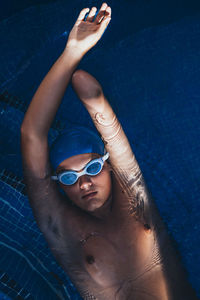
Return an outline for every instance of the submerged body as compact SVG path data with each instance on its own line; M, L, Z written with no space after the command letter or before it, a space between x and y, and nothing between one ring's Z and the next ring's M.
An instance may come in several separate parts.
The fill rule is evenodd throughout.
M100 115L96 108L94 112L89 111L103 139L110 154L110 164L113 171L109 178L108 164L105 166L100 174L91 178L82 176L75 185L68 187L61 185L67 196L60 194L58 187L51 179L50 173L43 179L34 178L27 170L26 176L29 189L29 198L39 225L56 259L70 277L84 299L113 300L123 300L127 299L146 300L154 299L165 300L192 300L197 298L187 281L186 275L169 236L152 198L146 187L141 171L119 122L103 95L104 110L101 110L101 120L95 116ZM95 155L91 154L85 154L68 159L59 165L59 169L72 169L79 169ZM78 93L80 93L79 86L81 80L90 79L90 75L83 71L77 71L74 76L73 83ZM45 198L48 207L41 217L35 199L42 204Z
M21 130L22 151L24 172L30 204L33 210L37 223L44 235L52 252L59 263L68 274L84 299L111 300L191 300L196 299L194 292L187 281L186 275L150 194L145 184L141 171L124 132L116 116L104 95L100 84L89 73L79 70L75 70L83 55L97 43L110 21L111 9L104 3L94 20L96 9L92 8L85 22L86 9L82 10L70 34L66 48L44 79L33 98L24 119ZM109 164L106 163L101 172L96 176L83 175L71 186L60 185L66 195L61 194L58 186L52 179L52 168L49 160L48 139L48 132L67 86L70 80L76 93L89 113L104 143L106 150L110 155ZM68 158L59 164L58 169L79 171L97 154L91 153L86 153Z
M126 181L123 175L123 170L112 173L112 196L104 204L107 214L94 216L78 207L68 203L63 199L64 206L59 216L59 224L49 222L48 235L46 229L44 232L51 249L58 262L69 275L71 279L84 299L108 300L113 299L123 300L127 299L145 300L150 299L169 300L196 299L191 288L187 282L186 276L163 223L157 211L152 199L145 186L144 181L140 172L134 182ZM92 195L85 200L89 208L98 198L98 194ZM123 133L117 137L120 142L125 137ZM124 164L131 165L131 160L128 164L126 154L124 158ZM115 148L111 141L107 143L107 147ZM135 196L139 201L135 207Z

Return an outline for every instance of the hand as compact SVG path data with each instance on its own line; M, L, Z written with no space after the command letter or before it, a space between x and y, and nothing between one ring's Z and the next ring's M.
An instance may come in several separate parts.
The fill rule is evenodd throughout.
M81 11L77 20L74 26L71 31L66 45L66 49L73 49L77 51L83 55L93 47L99 40L103 34L111 19L111 8L105 3L103 3L95 19L94 19L97 9L96 7L92 7L92 9L86 8ZM85 16L89 11L89 14L84 22Z

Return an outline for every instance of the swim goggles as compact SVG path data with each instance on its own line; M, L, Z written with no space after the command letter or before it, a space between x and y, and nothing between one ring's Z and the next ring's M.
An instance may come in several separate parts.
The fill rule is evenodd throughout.
M104 156L96 159L91 160L84 168L83 171L75 171L67 170L53 176L50 177L54 180L59 180L62 184L67 185L72 185L77 181L80 176L87 175L94 176L100 173L103 167L104 163L109 157L109 153L107 152Z

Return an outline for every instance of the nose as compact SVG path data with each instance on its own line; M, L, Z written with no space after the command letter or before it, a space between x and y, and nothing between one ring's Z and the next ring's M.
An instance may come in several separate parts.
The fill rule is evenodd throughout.
M80 177L79 180L79 185L81 190L85 190L90 189L90 188L92 185L93 184L90 176L86 175L84 175Z

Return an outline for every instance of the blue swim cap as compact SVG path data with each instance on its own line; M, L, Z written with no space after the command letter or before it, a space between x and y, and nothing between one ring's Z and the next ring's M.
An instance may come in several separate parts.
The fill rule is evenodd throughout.
M90 153L97 153L104 156L105 152L104 143L100 137L90 129L85 128L80 126L76 126L66 130L62 134L57 137L50 149L50 160L52 165L55 171L61 162L70 157L81 154Z

